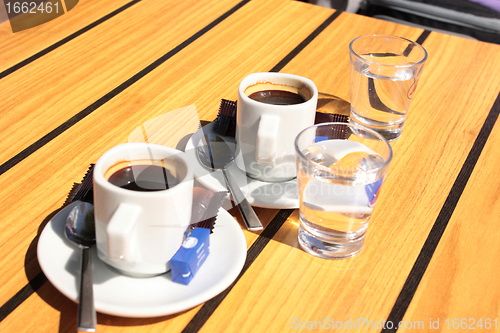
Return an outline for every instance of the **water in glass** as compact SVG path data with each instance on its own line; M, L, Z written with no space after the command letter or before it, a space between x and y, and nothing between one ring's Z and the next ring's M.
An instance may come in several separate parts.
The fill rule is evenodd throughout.
M351 97L351 121L367 126L375 130L389 140L395 139L400 136L409 107L418 82L419 68L415 67L406 67L413 64L405 56L386 53L361 55L361 59L352 59L351 74Z
M298 161L298 176L301 226L299 233L299 241L306 250L316 251L315 255L321 256L323 251L325 256L334 254L336 258L344 258L353 256L359 252L363 246L365 234L383 178L379 171L384 162L382 157L364 145L358 142L343 140L326 140L315 143L303 150L305 157L314 163Z

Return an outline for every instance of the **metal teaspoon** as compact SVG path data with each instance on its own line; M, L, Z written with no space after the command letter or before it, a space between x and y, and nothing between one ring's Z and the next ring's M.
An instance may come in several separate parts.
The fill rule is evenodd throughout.
M235 157L231 149L225 141L217 135L213 138L206 135L205 136L206 145L198 146L198 158L202 165L211 170L221 170L227 185L239 209L248 230L261 230L263 227L258 217L239 187L236 182L227 169L233 162Z
M65 235L68 240L82 249L81 274L79 298L77 324L78 331L89 332L95 332L96 328L96 312L94 306L90 248L96 243L95 232L94 211L92 203L79 202L70 212L67 219L65 227Z

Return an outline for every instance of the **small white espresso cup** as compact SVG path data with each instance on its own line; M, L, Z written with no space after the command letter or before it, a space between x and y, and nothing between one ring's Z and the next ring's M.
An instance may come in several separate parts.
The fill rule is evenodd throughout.
M264 73L252 73L242 80L238 89L236 141L237 149L236 165L251 178L267 182L281 182L290 180L296 177L294 141L299 132L308 127L314 125L318 96L318 92L314 83L309 79L295 75L283 73ZM282 90L295 93L303 97L306 102L284 105L268 104L248 97L253 93L266 90Z
M98 257L104 262L125 274L136 277L147 277L164 273L170 269L170 260L182 243L191 218L193 191L193 172L184 152L158 145L142 143L126 143L114 147L101 156L94 167L94 203L96 236ZM155 191L141 191L124 188L117 185L117 179L126 182L127 169L130 177L140 186L146 188L156 187ZM149 169L149 172L144 172L144 167L156 166ZM156 182L161 178L164 183Z

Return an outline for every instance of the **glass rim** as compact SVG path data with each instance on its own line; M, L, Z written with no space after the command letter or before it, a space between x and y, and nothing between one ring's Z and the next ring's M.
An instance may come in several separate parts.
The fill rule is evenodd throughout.
M373 168L369 168L367 171L379 170L385 168L392 161L393 153L392 147L390 145L389 141L385 138L379 133L367 127L356 124L341 122L329 122L327 123L322 123L311 126L306 128L300 132L296 137L294 141L294 146L296 154L301 158L315 165L324 170L331 170L331 168L320 164L311 160L304 155L298 146L298 141L302 134L309 130L311 130L314 128L318 128L323 126L342 125L366 131L373 135L382 141L389 149L389 155L382 165Z
M423 46L416 42L406 38L398 36L382 34L371 34L367 35L358 36L351 41L349 45L349 49L350 53L356 56L356 57L364 62L373 64L381 66L397 68L408 68L417 67L425 63L428 57L428 54L426 50ZM353 43L360 39L369 37L380 37L396 39L402 40L406 41L420 49L423 50L424 54L423 59L417 62L412 64L402 65L395 65L383 64L373 61L368 60L362 57L356 52L353 49Z

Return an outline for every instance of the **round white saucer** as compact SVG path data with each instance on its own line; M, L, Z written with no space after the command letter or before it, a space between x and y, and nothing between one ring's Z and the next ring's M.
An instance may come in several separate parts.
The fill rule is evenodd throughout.
M241 170L233 163L228 170L235 179L247 199L252 206L276 209L298 208L299 204L297 183L296 179L285 182L275 183L264 182L248 178L245 173ZM211 134L218 135L227 142L231 143L235 143L235 139L231 137L219 135L212 130L213 122L194 133L186 145L185 151L193 161L194 167L193 167L195 178L203 185L209 189L215 191L228 191L221 171L210 171L203 167L197 158L197 148L204 134Z
M172 282L170 273L150 278L134 278L122 275L99 260L94 247L91 249L95 307L98 312L125 317L153 317L167 315L180 312L196 306L212 298L227 288L237 277L243 267L246 257L247 248L245 238L240 226L228 212L221 208L216 221L214 231L210 236L210 253L206 261L189 284L185 285ZM67 206L52 218L44 228L40 236L37 250L38 260L43 271L49 281L65 296L75 301L78 297L77 285L79 278L81 250L66 240L63 234L64 225L69 212L77 202Z

